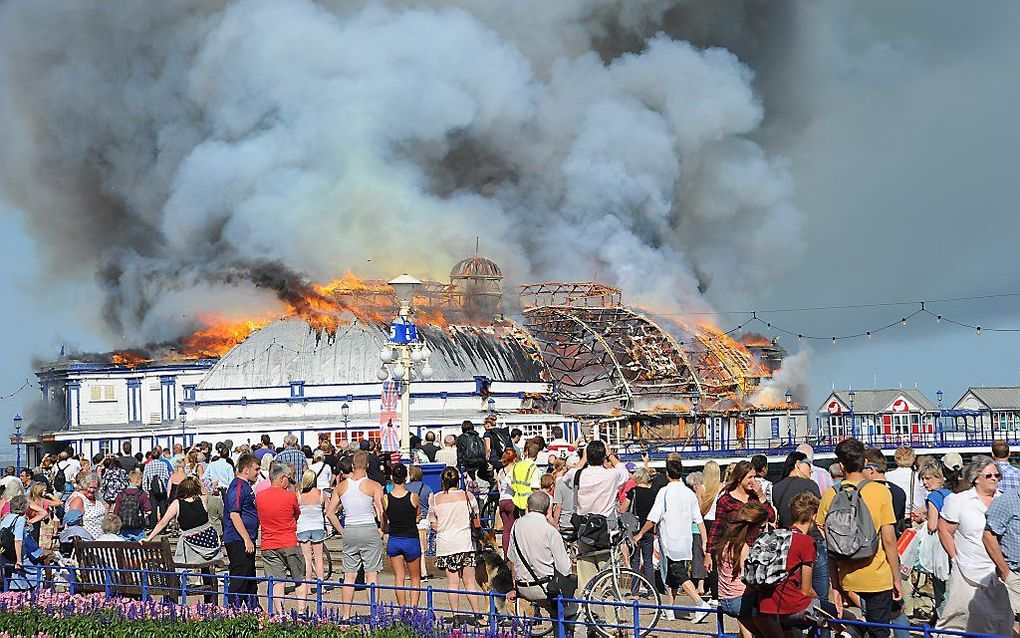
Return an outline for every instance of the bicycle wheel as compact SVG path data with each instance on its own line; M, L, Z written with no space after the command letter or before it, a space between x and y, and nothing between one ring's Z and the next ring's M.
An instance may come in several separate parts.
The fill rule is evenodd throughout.
M333 559L332 552L324 542L323 545L323 561L324 581L332 581L334 567L333 564Z
M480 516L483 526L491 530L495 528L495 522L498 515L498 502L490 498L483 503L480 512Z
M641 628L641 637L650 634L655 628L661 617L660 600L655 586L644 575L629 569L620 569L618 579L615 579L612 569L605 569L597 574L588 584L582 597L585 601L585 614L591 628L601 635L610 638L619 634L621 630L625 633L632 634L635 621L633 603L637 602L641 606L638 611L638 624Z

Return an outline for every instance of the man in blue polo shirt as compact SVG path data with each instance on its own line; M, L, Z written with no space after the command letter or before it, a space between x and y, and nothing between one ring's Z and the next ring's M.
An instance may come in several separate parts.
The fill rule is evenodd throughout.
M250 483L257 477L261 463L251 454L244 454L237 460L235 477L228 487L224 499L224 540L229 561L228 604L248 606L254 608L258 607L256 572L255 565L255 541L258 535L259 521L255 505L255 496Z

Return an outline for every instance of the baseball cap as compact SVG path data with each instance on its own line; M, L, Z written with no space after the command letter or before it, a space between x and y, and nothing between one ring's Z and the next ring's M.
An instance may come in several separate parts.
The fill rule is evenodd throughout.
M628 462L625 466L627 471L629 472L633 472L636 468L636 464L632 462Z
M960 454L956 452L949 452L943 456L941 461L943 466L947 469L956 470L962 469L963 465L963 460Z

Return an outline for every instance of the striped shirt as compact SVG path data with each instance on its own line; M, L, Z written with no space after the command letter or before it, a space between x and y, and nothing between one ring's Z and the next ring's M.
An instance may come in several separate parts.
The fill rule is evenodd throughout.
M279 463L288 465L294 469L294 478L296 482L300 483L301 477L307 466L307 460L303 452L296 448L286 448L276 456L275 461Z
M164 490L168 491L168 486L170 475L169 463L165 458L154 459L144 465L141 488L147 495L150 490L153 477L158 477L162 482L164 486Z

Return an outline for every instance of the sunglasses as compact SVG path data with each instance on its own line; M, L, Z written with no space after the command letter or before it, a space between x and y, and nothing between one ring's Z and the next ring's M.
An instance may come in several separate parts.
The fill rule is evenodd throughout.
M876 465L870 464L866 464L864 467L865 470L877 471L878 467Z
M1001 479L1001 474L999 473L987 473L980 475L980 476L986 479L993 479L997 480Z

